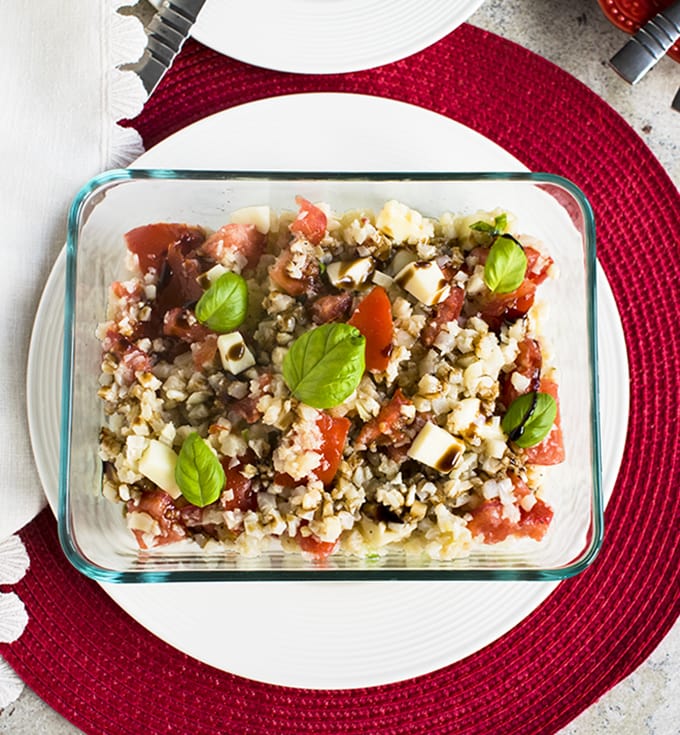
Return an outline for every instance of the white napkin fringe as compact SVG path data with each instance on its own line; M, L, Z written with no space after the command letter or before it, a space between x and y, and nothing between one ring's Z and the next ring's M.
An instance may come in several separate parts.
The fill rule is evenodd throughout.
M108 0L108 12L105 21L107 25L103 37L107 40L108 72L105 93L107 97L105 107L108 113L102 142L106 167L114 167L125 166L144 152L141 136L134 129L121 127L118 122L124 119L132 119L140 113L146 100L146 92L139 78L134 72L122 70L118 67L137 61L141 56L146 45L146 36L142 24L135 16L123 16L117 11L122 7L134 4L135 0Z

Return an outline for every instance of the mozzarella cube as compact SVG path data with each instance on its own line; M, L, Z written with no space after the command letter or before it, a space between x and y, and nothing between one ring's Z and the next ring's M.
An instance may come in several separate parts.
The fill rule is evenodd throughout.
M200 275L197 279L200 285L206 290L212 285L224 274L228 272L228 269L219 263Z
M418 259L415 253L407 249L400 249L395 254L389 266L390 275L394 276L408 264L414 262Z
M386 203L376 219L376 227L387 235L392 238L395 244L406 242L410 244L415 244L420 241L434 237L434 227L431 221L423 217L418 211L411 209L404 204L392 199Z
M353 290L367 281L374 267L373 259L369 257L365 257L356 260L331 262L327 267L327 274L333 286L350 290Z
M384 288L389 289L393 283L393 278L381 271L374 271L372 279L375 284Z
M169 446L155 439L151 439L148 446L142 454L138 465L140 473L170 495L173 499L179 497L182 493L175 479L175 468L178 456Z
M423 427L408 450L409 457L443 473L448 473L453 469L463 454L464 444L445 430L429 421Z
M440 303L449 295L450 285L436 262L432 261L418 261L407 264L395 277L395 282L425 305L430 306Z
M217 346L220 356L223 368L233 374L237 374L255 365L255 360L252 354L246 345L242 336L238 331L220 335L217 340Z
M260 233L266 234L270 231L272 222L271 211L269 206L252 206L236 210L230 214L230 222L237 224L253 224Z

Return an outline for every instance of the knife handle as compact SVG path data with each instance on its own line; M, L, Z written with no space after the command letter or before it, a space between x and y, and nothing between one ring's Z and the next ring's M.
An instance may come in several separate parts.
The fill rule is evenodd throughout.
M680 37L680 1L678 1L656 15L637 31L633 37L611 59L609 63L612 68L631 84L635 84L658 62Z
M141 59L134 67L141 79L148 94L151 94L181 49L193 26L206 0L163 0L161 6L148 25L146 31L148 39L147 46Z

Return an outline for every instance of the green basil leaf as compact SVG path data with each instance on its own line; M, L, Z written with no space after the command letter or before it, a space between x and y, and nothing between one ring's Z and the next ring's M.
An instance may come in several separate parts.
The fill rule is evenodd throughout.
M209 328L216 332L225 333L236 329L244 320L247 312L248 302L248 290L246 282L241 275L228 271L218 278L203 294L196 305L195 313L198 320Z
M471 230L483 232L493 234L495 230L494 226L484 221L478 221L469 226Z
M218 459L198 433L193 432L185 440L181 448L175 469L175 479L184 497L192 504L199 507L204 507L216 501L227 483L223 467Z
M518 397L512 402L501 422L502 429L518 446L525 448L533 446L541 442L549 433L555 421L557 413L557 403L551 395L544 393L531 392Z
M527 258L521 246L512 238L508 236L499 236L495 241L490 249L484 268L484 280L488 288L494 293L509 293L517 289L524 279L527 266Z
M295 340L284 358L282 368L284 380L293 394L301 401L315 408L330 408L338 405L351 395L358 385L365 370L365 337L353 326L342 323L332 323L320 326L305 333Z
M472 231L473 230L487 233L493 236L503 235L507 228L507 216L504 212L494 218L494 225L484 221L478 221L469 226Z

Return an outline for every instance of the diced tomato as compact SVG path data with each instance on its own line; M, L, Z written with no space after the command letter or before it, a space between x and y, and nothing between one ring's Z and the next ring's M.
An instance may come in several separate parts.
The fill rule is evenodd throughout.
M125 379L128 384L132 383L137 372L147 372L153 367L154 361L151 355L141 350L133 345L130 345L121 357L121 363L124 369L124 375Z
M245 270L251 270L256 268L266 245L266 236L258 231L253 224L240 224L232 223L222 227L209 237L202 246L201 251L219 263L229 253L240 256L245 260Z
M162 314L171 308L184 307L197 301L204 292L197 279L202 271L201 264L191 250L185 253L185 246L180 242L170 244L157 288L157 295L155 309Z
M555 421L551 430L545 438L538 445L524 449L524 458L527 463L541 465L551 465L558 464L564 461L565 457L565 453L559 406L558 387L556 383L546 379L542 379L540 383L540 391L551 395L557 403L558 409Z
M327 218L323 211L301 196L297 196L296 201L300 210L295 220L291 223L290 228L291 232L302 235L311 243L317 245L321 242L326 232L327 224Z
M334 417L322 410L316 422L322 437L322 443L319 450L322 455L321 465L312 471L316 478L327 486L331 484L335 476L342 458L347 437L351 422L345 417Z
M467 525L473 537L482 536L485 542L491 544L503 541L516 529L516 525L503 516L503 506L499 498L494 498L484 501L471 512L472 518Z
M410 441L410 437L406 433L403 428L409 424L409 419L402 414L402 407L412 405L412 401L403 394L400 388L397 388L390 401L381 408L377 416L363 425L357 437L355 444L357 449L365 449L374 444L379 445L392 445L398 447Z
M165 315L163 323L163 335L175 337L188 343L194 343L205 339L211 334L210 330L198 321L194 313L191 309L177 307L169 310Z
M523 537L527 536L539 541L543 538L552 520L554 514L552 509L541 499L537 499L530 511L524 510L520 504L519 509L520 516L519 521L515 522L504 517L502 501L498 498L494 498L485 501L471 512L472 518L468 523L468 528L473 536L482 536L485 542L491 544L500 542L512 535ZM529 494L530 490L524 481L513 475L514 493L518 500Z
M366 369L370 371L381 372L387 368L392 350L393 326L391 302L384 288L380 286L374 286L368 294L359 304L349 320L349 324L357 328L366 339L365 353Z
M127 504L127 512L144 512L153 518L159 524L160 534L154 538L152 546L160 546L178 541L186 537L186 532L180 522L180 513L171 496L161 489L144 492L138 500L130 500ZM143 549L147 548L143 538L144 534L139 531L133 531L139 545Z
M501 385L500 400L507 409L514 400L522 394L533 391L538 391L540 386L540 376L543 358L539 343L535 339L525 338L518 345L519 351L515 363L515 368L509 373L502 375L500 381ZM515 372L528 379L529 383L525 390L519 392L512 383L512 376Z
M529 246L525 246L524 251L527 258L527 266L526 277L537 285L543 282L547 277L549 269L554 261L550 256L542 254L537 250Z
M274 263L269 269L269 275L272 281L279 289L292 296L300 296L304 294L315 296L321 288L320 271L319 263L314 258L308 258L304 265L300 278L294 278L288 272L287 268L293 257L290 249L285 249L279 255Z
M435 341L438 335L444 326L458 319L462 310L465 298L465 291L459 287L451 287L450 292L446 299L434 307L431 315L421 333L421 342L426 347L430 347Z
M338 547L339 543L339 539L333 542L326 542L321 540L313 534L306 536L298 532L296 539L302 551L313 554L318 559L325 559L333 553Z
M172 223L156 223L135 228L126 233L124 237L129 251L137 255L141 272L146 273L153 267L160 271L170 244L180 241L192 244L193 249L205 240L205 235L202 229L184 224Z
M482 295L478 302L478 311L481 317L489 324L492 329L498 329L504 321L512 321L526 315L534 303L536 284L526 278L515 291L503 294L488 292Z
M325 295L318 298L309 304L312 320L316 324L322 324L344 320L348 312L351 308L353 300L352 294L348 292L341 292L343 293Z
M341 461L347 437L351 424L350 420L344 417L334 417L324 411L320 411L316 422L321 434L321 444L317 450L322 456L320 466L312 470L311 474L326 486L331 484L336 474ZM293 487L306 484L309 478L296 480L286 473L276 472L274 479L276 483L285 487Z
M197 370L201 370L211 365L214 361L217 350L217 334L210 333L202 340L191 344L192 355L194 366Z
M520 517L518 534L522 536L528 536L539 542L544 537L553 518L554 514L553 509L540 499L538 499L529 512L520 507Z
M257 496L252 487L252 480L244 475L242 472L243 465L247 462L247 457L234 466L229 466L230 462L229 458L224 458L221 462L224 470L226 479L225 490L231 490L233 497L229 499L222 497L220 500L221 507L225 510L237 510L245 511L257 509Z

